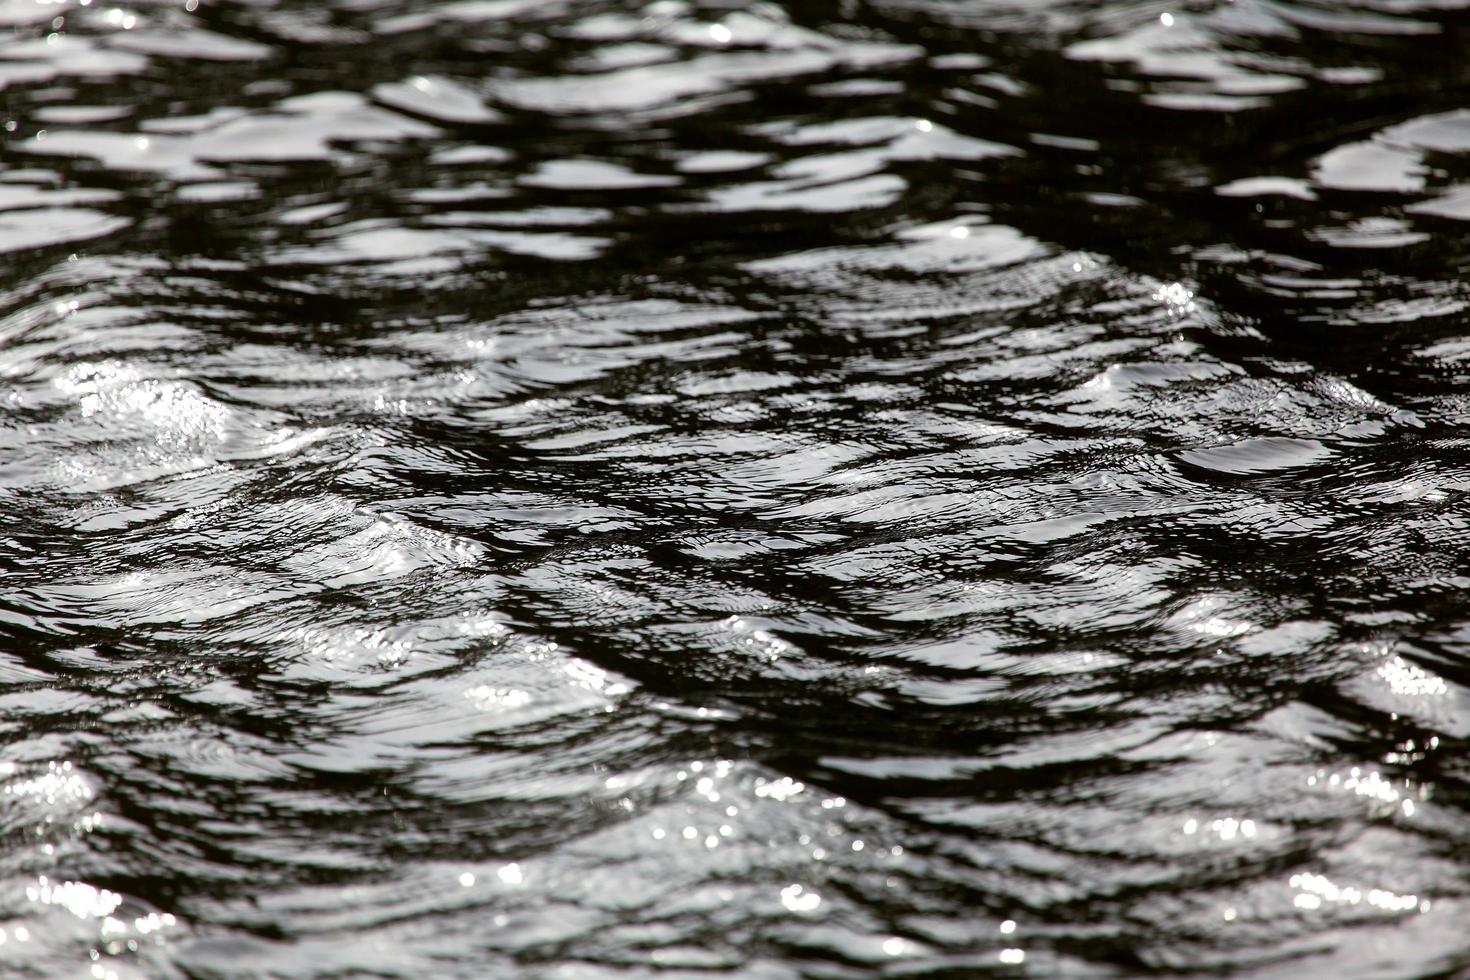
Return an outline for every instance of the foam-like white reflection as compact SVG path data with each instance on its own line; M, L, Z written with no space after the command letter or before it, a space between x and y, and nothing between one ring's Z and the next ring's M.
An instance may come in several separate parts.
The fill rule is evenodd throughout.
M563 665L562 670L573 682L591 691L610 697L616 697L627 693L630 689L627 684L617 680L607 671L585 660L574 658Z
M1222 841L1229 842L1241 838L1247 839L1254 838L1257 833L1257 826L1251 818L1238 819L1231 816L1212 820L1208 825L1202 825L1196 818L1189 818L1184 823L1182 829L1186 835L1193 835L1205 828L1207 832L1217 835Z
M111 915L122 902L121 896L106 889L99 889L83 882L73 881L53 883L45 876L40 876L35 884L26 888L26 897L32 902L57 906L65 909L79 918L103 918Z
M5 784L0 790L1 795L16 797L28 797L47 806L64 805L77 805L90 801L96 794L81 773L75 771L71 761L50 761L45 772L35 777L21 779ZM0 777L14 774L16 769L15 763L0 763Z
M1344 773L1319 769L1305 781L1309 787L1319 787L1328 791L1350 793L1381 804L1400 807L1405 816L1412 816L1416 809L1415 799L1422 801L1428 797L1428 787L1410 785L1407 781L1399 786L1376 770L1367 770L1354 766Z
M146 377L138 367L116 360L77 364L53 380L53 385L65 394L75 397L82 417L103 423L120 422L144 425L159 446L169 450L198 450L202 444L212 444L224 440L232 413L228 407L210 398L186 382Z
M473 701L476 707L482 710L511 709L523 707L531 703L532 697L529 692L517 689L497 688L486 685L480 685L465 691L465 697Z
M1194 292L1178 281L1161 286L1154 292L1153 297L1156 301L1163 303L1171 316L1182 316L1194 312L1197 308Z
M1405 660L1399 656L1394 656L1378 668L1377 675L1388 684L1393 694L1406 697L1445 697L1448 693L1448 686L1443 679Z
M801 884L792 884L781 890L780 894L782 905L792 912L803 913L813 912L820 906L822 899L816 892L808 890Z
M794 649L791 644L766 630L758 628L739 616L732 616L724 621L724 626L739 636L741 645L751 649L764 659L773 662L778 660L789 654Z
M1178 611L1172 619L1190 631L1208 637L1224 639L1250 633L1258 629L1256 624L1246 619L1228 615L1233 604L1226 597L1217 595L1206 595Z
M789 777L783 777L776 780L757 779L755 785L755 793L758 797L774 799L779 802L783 802L801 793L806 789L804 784Z
M1299 890L1293 901L1295 907L1305 910L1316 910L1327 904L1356 906L1364 903L1384 911L1399 913L1413 911L1427 913L1430 908L1430 902L1413 894L1402 894L1380 888L1371 888L1366 891L1353 886L1339 886L1325 876L1312 873L1300 873L1292 876L1289 881L1290 888Z

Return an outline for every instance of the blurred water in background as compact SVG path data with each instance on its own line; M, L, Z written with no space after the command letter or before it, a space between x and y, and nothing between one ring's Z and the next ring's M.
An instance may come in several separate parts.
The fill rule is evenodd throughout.
M1460 0L844 0L749 4L528 0L105 3L0 2L0 921L0 973L18 977L317 977L1416 976L1470 976L1470 281L1470 4Z

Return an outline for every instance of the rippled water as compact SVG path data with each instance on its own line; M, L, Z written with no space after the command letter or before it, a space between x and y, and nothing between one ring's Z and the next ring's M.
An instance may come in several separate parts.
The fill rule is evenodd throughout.
M1459 0L845 0L775 3L342 0L134 3L0 2L0 575L0 973L20 977L1117 976L1470 976L1470 4Z

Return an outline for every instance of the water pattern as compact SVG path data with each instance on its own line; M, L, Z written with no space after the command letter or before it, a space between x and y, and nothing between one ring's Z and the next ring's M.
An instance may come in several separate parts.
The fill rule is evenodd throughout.
M0 972L12 977L260 977L1459 976L1470 972L1470 536L1470 5L1458 0L788 0L784 3L334 0L131 3L7 0L0 7L0 517Z

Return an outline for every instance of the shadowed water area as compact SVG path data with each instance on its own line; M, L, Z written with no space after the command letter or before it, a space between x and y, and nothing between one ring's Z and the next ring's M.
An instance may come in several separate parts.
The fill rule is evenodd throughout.
M527 0L104 3L2 0L0 26L0 974L21 978L1219 976L1367 978L1470 975L1470 6L1462 0L566 2Z

